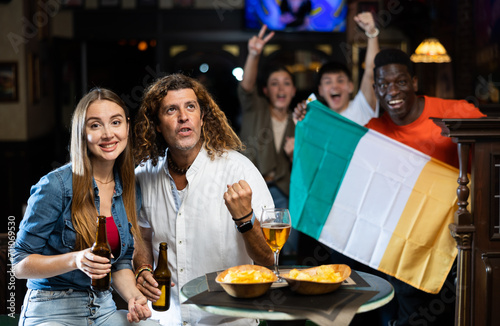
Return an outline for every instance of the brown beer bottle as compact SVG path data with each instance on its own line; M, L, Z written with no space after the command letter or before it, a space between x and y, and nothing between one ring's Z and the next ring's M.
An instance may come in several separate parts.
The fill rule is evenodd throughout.
M106 222L106 216L98 216L97 223L98 223L96 235L96 240L91 249L91 251L93 254L107 258L111 260L111 252L109 244L107 239ZM92 279L91 286L92 291L104 291L110 289L111 273L107 273L109 274L105 277L100 279Z
M161 291L161 296L157 301L152 303L152 308L157 311L168 311L170 304L170 299L171 277L171 273L168 267L167 252L167 242L162 242L159 246L160 250L158 260L158 265L154 271L153 275L158 284L158 287Z

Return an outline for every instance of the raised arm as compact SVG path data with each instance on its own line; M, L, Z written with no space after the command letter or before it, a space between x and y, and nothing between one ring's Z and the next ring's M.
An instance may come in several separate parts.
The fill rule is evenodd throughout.
M255 86L257 78L258 70L259 59L265 44L274 36L274 32L269 33L268 35L264 37L267 27L266 25L263 25L257 36L253 36L248 42L248 55L245 62L243 79L240 83L241 87L247 92L250 92Z
M374 67L374 59L376 54L380 51L378 37L379 31L376 27L374 18L372 13L368 12L364 12L355 16L354 19L358 26L364 30L367 37L367 49L365 57L365 66L364 73L362 77L360 89L374 111L376 108L376 98L373 87L374 79L374 75L373 71Z
M224 194L225 203L231 215L237 226L251 220L253 216L251 203L252 195L252 191L248 183L241 179L239 182L232 185L228 185L228 190ZM255 218L253 228L250 230L241 234L244 240L246 250L249 256L258 264L269 266L273 264L273 254L264 237L261 231L259 220ZM244 220L240 218L245 217Z

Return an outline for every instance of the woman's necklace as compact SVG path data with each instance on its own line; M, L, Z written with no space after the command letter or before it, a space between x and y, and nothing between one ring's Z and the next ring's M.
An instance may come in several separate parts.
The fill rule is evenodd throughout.
M187 170L189 169L191 165L183 169L179 168L173 161L171 158L171 157L172 156L167 154L167 156L168 166L176 173L180 175L182 175L186 174Z
M114 181L114 176L110 181L104 182L102 181L97 179L95 176L94 179L98 182L102 184L108 184Z

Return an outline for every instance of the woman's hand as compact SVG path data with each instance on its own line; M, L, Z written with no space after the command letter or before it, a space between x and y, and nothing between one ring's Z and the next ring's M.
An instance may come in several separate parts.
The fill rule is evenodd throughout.
M145 320L151 317L151 312L147 304L147 299L144 295L139 295L138 297L132 298L128 301L128 311L127 318L129 322L140 322L141 320Z
M266 25L263 25L257 36L254 36L249 40L248 45L249 54L255 56L259 56L262 52L264 45L274 36L274 32L269 33L268 35L264 37L267 27Z
M110 260L104 257L99 256L92 253L90 248L77 252L76 251L75 260L75 264L77 268L87 275L92 279L99 279L104 278L107 274L111 272L111 265Z
M287 156L289 157L290 161L293 161L293 157L295 138L293 137L286 137L284 146L284 150Z

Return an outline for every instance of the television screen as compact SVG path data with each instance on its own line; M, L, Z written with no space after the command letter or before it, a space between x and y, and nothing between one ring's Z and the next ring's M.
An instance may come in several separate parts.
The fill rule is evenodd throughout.
M305 31L328 32L344 32L346 28L347 5L347 1L343 0L246 0L245 5L245 24L247 29L259 29L263 24L267 25L269 29L276 31Z

